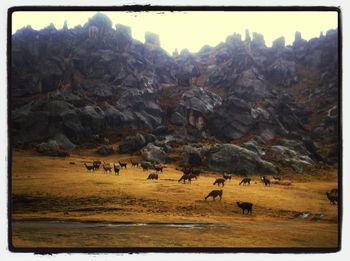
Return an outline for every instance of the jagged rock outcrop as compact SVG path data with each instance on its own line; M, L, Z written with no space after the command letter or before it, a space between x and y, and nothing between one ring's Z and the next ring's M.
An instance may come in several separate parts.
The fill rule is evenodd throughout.
M283 37L276 39L271 47L267 47L262 34L247 31L244 39L238 34L229 35L225 42L213 47L205 46L197 53L192 53L185 49L171 56L161 48L161 38L152 32L145 35L145 44L132 38L131 28L119 24L114 27L108 16L98 13L84 25L68 28L67 22L59 31L52 25L38 31L29 26L21 29L12 35L11 76L11 133L14 145L36 145L54 139L69 151L82 144L96 143L95 136L101 134L120 144L120 152L130 153L139 151L150 142L155 143L145 151L146 158L162 162L167 160L166 152L173 149L160 143L169 133L175 132L182 141L195 141L209 139L243 145L239 153L264 157L265 150L260 148L267 146L266 157L272 151L288 156L294 151L299 155L309 157L314 165L321 161L332 164L337 162L339 149L338 140L338 94L339 90L338 73L338 30L329 30L326 34L308 41L303 39L301 33L296 32L293 44L287 46ZM245 171L260 171L259 166L249 162ZM293 157L297 172L302 169L295 160L306 160L297 156ZM197 154L191 152L189 157L196 163L204 160L190 156ZM126 132L131 138L122 139ZM212 157L211 166L216 166ZM160 149L151 147L161 145Z

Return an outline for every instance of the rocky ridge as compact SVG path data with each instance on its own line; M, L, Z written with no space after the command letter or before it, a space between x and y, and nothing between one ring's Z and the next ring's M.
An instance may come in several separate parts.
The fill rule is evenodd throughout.
M197 54L184 50L171 56L161 48L161 40L157 35L150 33L145 34L145 44L131 38L131 29L119 24L114 27L108 17L98 13L84 25L69 29L65 26L59 31L52 24L38 32L29 26L17 31L12 35L11 70L11 133L13 146L39 146L46 142L61 154L61 149L68 150L88 144L96 146L118 143L120 147L112 149L121 153L139 152L157 162L168 162L172 160L167 154L179 148L184 151L184 162L188 162L188 148L183 148L181 144L209 144L217 149L199 153L193 158L213 170L243 173L277 172L279 166L286 166L297 172L319 164L336 164L338 156L338 37L337 30L329 30L326 35L306 41L296 31L294 44L286 47L284 37L276 39L271 47L266 47L263 35L254 32L251 38L247 30L244 41L238 33L228 36L226 41L214 47L205 46ZM233 158L247 163L240 169L231 164ZM206 150L204 145L200 149Z

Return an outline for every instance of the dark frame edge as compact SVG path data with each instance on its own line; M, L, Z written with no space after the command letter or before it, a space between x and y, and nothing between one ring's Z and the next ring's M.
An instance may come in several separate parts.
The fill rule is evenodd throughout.
M8 160L8 196L7 208L8 226L8 249L14 253L31 253L45 255L49 254L70 253L126 253L130 254L145 253L249 253L259 253L282 254L291 253L302 254L335 253L341 251L342 247L343 197L342 171L343 143L342 118L342 89L343 85L342 78L343 69L342 58L342 12L340 6L261 6L175 6L143 5L103 6L55 6L15 6L8 8L7 13L7 114L7 134L8 140L7 144ZM12 240L12 222L11 218L12 208L11 202L12 188L12 150L11 127L12 123L11 110L11 69L12 39L12 14L18 11L118 11L185 11L297 11L336 11L338 15L338 98L338 151L339 155L338 160L338 184L340 191L340 207L338 204L338 246L330 248L216 248L209 248L205 247L193 248L159 248L155 247L133 248L32 248L14 247Z

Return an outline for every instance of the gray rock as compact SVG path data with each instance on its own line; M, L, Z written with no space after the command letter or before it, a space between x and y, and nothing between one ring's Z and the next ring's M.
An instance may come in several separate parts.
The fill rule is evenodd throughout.
M189 166L201 165L203 163L204 159L199 148L192 147L192 146L187 145L183 147L183 150L182 157L184 165Z
M303 155L293 150L283 146L279 145L275 145L271 147L271 149L279 154L277 158L288 164L296 171L300 173L303 172L304 168L307 166L312 166L313 164L313 160L306 155Z
M171 114L170 118L170 122L175 125L180 126L182 126L186 124L186 120L185 117L183 117L179 112L175 112Z
M151 143L149 143L146 147L141 150L142 156L144 160L154 163L167 163L169 160L167 155L165 151L160 147L156 146Z
M217 145L209 152L208 159L208 164L209 168L215 171L226 172L233 172L241 174L257 175L267 173L278 173L277 168L271 163L267 161L261 159L257 153L251 151L233 144L225 144L221 145Z
M161 125L157 127L153 132L154 135L166 135L170 133L171 132L167 126Z
M76 146L76 145L71 142L65 135L61 133L57 133L54 138L58 145L65 150L72 150L77 147Z
M263 149L259 146L257 141L255 140L251 140L247 142L246 142L241 145L241 147L245 148L258 154L260 157L265 155L265 153Z
M145 137L141 134L137 134L134 136L128 136L120 143L119 148L119 152L122 153L131 153L139 150L146 145L146 141Z
M202 88L194 88L196 87L192 88L188 91L184 92L181 98L180 102L180 106L182 106L187 110L191 110L196 111L202 114L202 115L206 115L211 112L213 112L215 106L220 105L222 101L220 97L217 95L209 91Z
M47 142L45 142L38 144L36 147L38 153L49 156L54 156L65 157L69 156L69 154L68 152L61 149L58 144L55 140L50 140Z
M114 153L115 152L113 148L113 146L109 145L104 145L102 146L96 150L96 154L97 153L104 156L110 155Z

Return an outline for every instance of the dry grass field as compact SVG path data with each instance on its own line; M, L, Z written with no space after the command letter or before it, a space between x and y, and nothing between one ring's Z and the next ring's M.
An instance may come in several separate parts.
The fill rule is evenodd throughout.
M276 184L266 187L255 176L250 186L238 186L242 177L236 176L223 187L223 200L203 199L209 192L219 187L213 185L214 179L222 175L218 173L206 172L190 184L177 182L182 173L172 165L166 165L164 172L159 174L159 180L147 180L147 175L153 171L144 171L140 168L131 167L129 155L118 155L99 157L89 151L63 158L40 156L34 152L14 150L12 168L12 242L15 247L231 247L308 247L336 247L338 235L338 208L327 200L324 192L337 187L337 168L321 172L318 176L310 175L295 177L291 175L284 182L292 185L280 185ZM92 173L87 171L82 162L98 159L110 163L120 160L128 161L128 168L120 170L120 176L116 176L113 172L107 174L101 169ZM236 204L237 201L253 202L253 215L244 215ZM305 218L298 217L301 212L311 213ZM322 219L317 218L322 213ZM132 159L139 160L136 156Z

